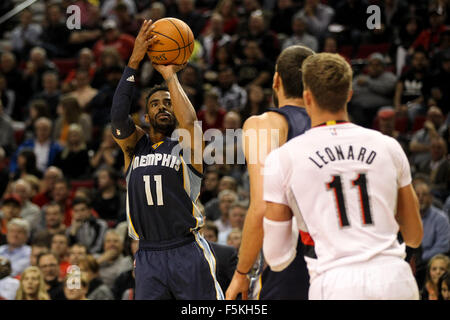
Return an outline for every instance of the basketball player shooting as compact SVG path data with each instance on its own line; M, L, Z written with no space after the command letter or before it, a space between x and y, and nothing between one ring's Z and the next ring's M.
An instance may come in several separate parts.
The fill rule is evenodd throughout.
M186 65L152 65L160 73L168 86L158 85L151 89L147 98L147 112L145 119L149 126L148 132L135 125L129 114L139 64L158 38L152 34L152 21L145 20L136 39L132 54L116 89L111 110L111 124L114 138L124 152L127 188L127 215L129 236L139 241L139 249L135 256L135 279L136 283L135 298L141 300L175 299L190 300L202 299L206 300L223 299L223 294L216 278L215 259L208 244L197 231L203 224L203 218L195 203L199 194L202 175L202 161L194 162L195 155L203 154L203 143L201 127L197 122L195 110L178 81L177 74ZM171 137L176 127L188 133L181 142L176 138Z
M423 233L417 197L411 184L411 175L408 160L399 143L395 139L348 122L347 104L351 97L352 69L345 59L336 54L321 53L307 57L302 66L304 90L303 96L307 111L311 119L311 129L270 153L265 162L264 183L264 198L266 202L263 247L265 257L272 269L283 270L292 260L296 251L292 239L292 215L294 214L299 229L306 228L315 243L316 262L307 264L311 277L309 299L367 299L419 299L418 287L409 265L405 260L405 244L411 247L419 247ZM400 230L405 243L400 244L396 237Z

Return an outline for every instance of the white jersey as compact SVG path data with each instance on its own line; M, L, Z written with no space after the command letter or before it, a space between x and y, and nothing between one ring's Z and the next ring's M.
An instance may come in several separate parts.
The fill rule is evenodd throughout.
M300 231L309 233L314 242L315 259L310 255L305 256L312 277L335 267L365 262L380 257L392 257L405 259L405 246L399 244L397 237L399 226L395 219L398 189L411 183L410 167L406 155L397 141L376 131L363 128L351 123L342 123L333 125L315 127L288 142L270 153L266 160L264 182L264 200L284 204L290 207L296 218Z

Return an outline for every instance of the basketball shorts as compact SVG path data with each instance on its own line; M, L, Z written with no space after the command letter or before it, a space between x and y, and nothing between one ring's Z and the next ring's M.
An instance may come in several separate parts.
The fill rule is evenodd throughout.
M268 267L265 268L261 275L259 286L256 290L260 290L259 294L255 294L261 300L308 300L309 280L309 276L303 253L303 245L299 237L297 248L297 254L294 260L289 265L287 268L279 272L274 272Z
M338 267L325 272L312 279L309 294L309 300L415 300L419 299L419 294L418 287L409 264L400 258L392 257L381 257L372 261L344 266Z
M216 263L214 255L207 242L202 236L196 233L186 238L171 241L157 242L157 243L144 240L139 240L139 248L135 256L135 282L136 286L135 295L135 300L167 300L171 299L186 300L223 300L224 296L221 288L216 278Z

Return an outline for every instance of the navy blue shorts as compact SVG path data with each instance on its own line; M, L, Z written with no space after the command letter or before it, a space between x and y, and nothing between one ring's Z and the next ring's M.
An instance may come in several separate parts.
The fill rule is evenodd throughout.
M280 272L273 272L267 265L261 276L261 289L259 295L259 300L308 300L309 282L309 275L304 257L303 256L303 245L299 239L297 247L297 255L287 268Z
M216 263L214 255L205 239L198 234L194 234L186 238L170 241L156 243L143 240L139 240L139 249L135 256L135 285L136 283L135 296L135 300L164 300L168 299L191 300L223 300L224 298L222 290L216 278Z

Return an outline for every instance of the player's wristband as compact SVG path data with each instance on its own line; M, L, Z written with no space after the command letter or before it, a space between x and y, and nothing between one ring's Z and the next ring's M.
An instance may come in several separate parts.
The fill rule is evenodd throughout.
M241 275L247 276L248 274L248 272L246 273L239 271L236 267L236 272Z

